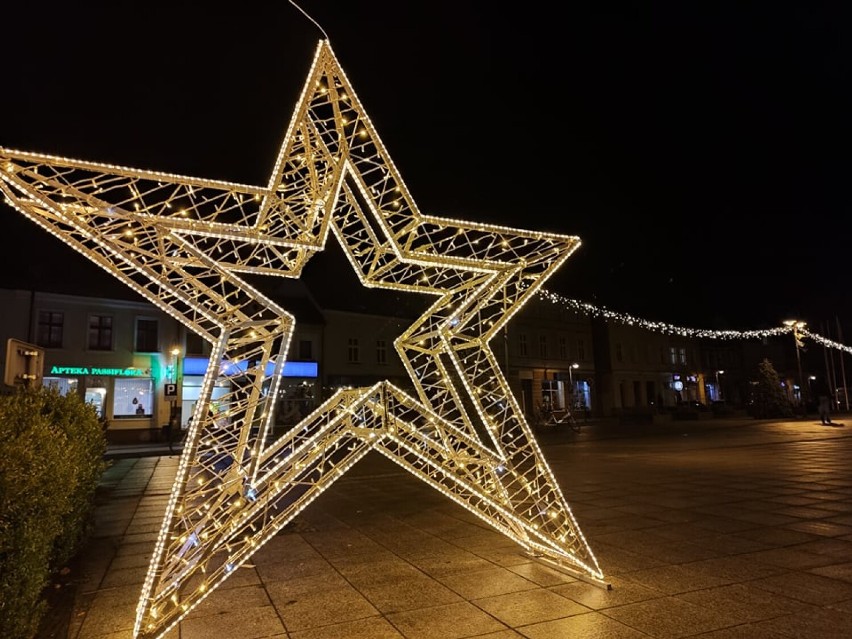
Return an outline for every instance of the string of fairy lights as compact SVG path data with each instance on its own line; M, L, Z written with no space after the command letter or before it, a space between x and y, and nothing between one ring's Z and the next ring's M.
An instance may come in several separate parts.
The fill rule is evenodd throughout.
M809 338L821 346L852 354L852 347L827 338L806 328L803 322L764 329L746 330L719 330L684 327L657 321L650 321L625 313L613 311L604 307L572 299L552 291L541 289L538 294L541 299L560 306L567 310L656 332L690 338L729 340L763 339L793 333L799 338Z
M325 39L319 46L266 188L114 166L0 148L0 198L74 248L211 344L210 364L204 376L170 496L137 605L133 639L161 639L371 449L383 454L517 543L528 555L592 584L609 587L489 343L579 245L580 238L423 215L417 207L328 43ZM243 279L243 273L297 278L312 255L323 250L332 234L364 286L438 296L438 300L393 342L417 393L411 397L386 380L368 388L342 389L273 441L269 441L281 371L294 325L294 317ZM213 388L224 381L217 399L220 409L212 412Z

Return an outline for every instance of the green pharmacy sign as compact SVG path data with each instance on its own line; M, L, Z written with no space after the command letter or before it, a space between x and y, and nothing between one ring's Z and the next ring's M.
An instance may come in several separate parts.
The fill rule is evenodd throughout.
M50 373L52 375L79 375L106 376L141 377L146 376L146 372L138 368L112 368L90 367L76 367L52 366Z

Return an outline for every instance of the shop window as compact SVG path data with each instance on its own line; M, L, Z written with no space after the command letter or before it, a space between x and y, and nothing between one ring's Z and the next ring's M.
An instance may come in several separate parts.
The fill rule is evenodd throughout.
M42 382L44 387L55 389L60 395L64 396L70 393L76 393L78 388L78 380L75 378L44 377Z
M543 380L541 383L541 401L544 406L551 410L564 409L565 405L566 391L564 382L561 380Z
M312 341L308 340L300 340L299 343L298 355L300 360L307 361L313 359L312 346Z
M63 339L64 314L60 312L44 311L40 311L38 315L38 330L37 345L47 348L61 348Z
M85 389L84 398L85 402L93 407L98 417L103 419L105 416L105 401L107 389L103 387L88 387Z
M112 350L112 337L113 319L111 316L97 315L90 315L88 327L88 346L89 350Z
M358 338L348 338L347 361L350 363L359 363L360 359L359 346L359 342Z
M116 419L127 418L151 417L153 413L153 380L149 378L116 378L114 386L113 415Z
M183 378L181 389L181 418L184 429L188 429L198 401L200 399L203 380L203 376L188 375ZM222 379L218 379L214 384L211 394L211 413L223 408L227 409L227 403L224 402L231 391L230 383Z
M158 320L150 319L136 318L135 352L155 352L159 351L158 336Z
M376 360L377 364L387 364L387 348L385 340L376 340Z

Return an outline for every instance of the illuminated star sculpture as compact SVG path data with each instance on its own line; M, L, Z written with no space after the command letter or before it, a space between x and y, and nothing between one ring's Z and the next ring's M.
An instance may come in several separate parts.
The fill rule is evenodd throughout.
M529 553L597 585L606 586L598 563L582 534L488 344L578 246L579 238L472 223L425 215L418 210L327 42L322 40L266 188L173 175L0 149L0 188L10 204L209 341L213 349L138 607L134 637L161 637L285 525L371 450L380 452L516 541ZM324 247L331 230L364 285L435 295L432 306L394 342L417 391L414 398L388 382L337 392L276 442L266 444L281 372L294 325L293 317L242 279L244 272L297 278L309 259ZM218 401L227 409L214 416L208 409L214 384L225 380L230 391Z

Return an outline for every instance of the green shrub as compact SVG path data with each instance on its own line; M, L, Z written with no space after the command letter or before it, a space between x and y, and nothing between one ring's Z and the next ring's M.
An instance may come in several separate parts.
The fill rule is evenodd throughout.
M44 611L43 591L52 573L73 555L84 538L91 518L96 485L104 469L105 438L94 410L77 395L60 396L54 389L23 390L0 398L0 635L5 639L30 639L35 633Z

